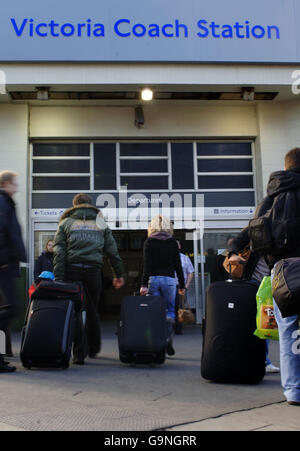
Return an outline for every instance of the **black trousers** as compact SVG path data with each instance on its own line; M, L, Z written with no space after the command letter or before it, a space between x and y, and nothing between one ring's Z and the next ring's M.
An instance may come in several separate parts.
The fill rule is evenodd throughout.
M101 270L98 268L86 265L81 267L71 265L67 267L66 276L66 281L80 281L82 282L85 294L85 300L84 305L86 313L86 320L85 327L83 327L83 317L82 312L77 312L76 317L73 353L75 358L84 359L87 353L91 354L97 354L101 348L101 335L100 322L98 314L98 301L100 297L101 289ZM85 335L87 342L87 352L85 348Z
M6 354L12 354L12 347L10 330L9 326L12 320L17 316L18 312L18 308L17 301L15 293L15 285L16 281L15 276L15 271L10 265L0 269L0 288L3 294L0 300L0 304L3 305L9 304L13 307L11 311L11 317L7 318L6 322L1 324L1 330L5 331L6 339Z

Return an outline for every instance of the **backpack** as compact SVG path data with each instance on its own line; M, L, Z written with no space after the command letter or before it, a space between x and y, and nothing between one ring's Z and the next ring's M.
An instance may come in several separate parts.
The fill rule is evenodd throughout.
M286 191L275 196L273 202L272 207L263 215L257 218L250 220L249 225L249 234L250 244L252 251L258 252L264 255L272 255L277 256L284 255L297 245L300 241L300 212L295 191Z

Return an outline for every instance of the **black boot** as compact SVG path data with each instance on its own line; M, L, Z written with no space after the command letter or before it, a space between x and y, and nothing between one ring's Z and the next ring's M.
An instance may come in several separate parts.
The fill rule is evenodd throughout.
M9 366L4 360L2 355L0 353L0 373L5 373L14 372L16 369L17 368L13 366Z

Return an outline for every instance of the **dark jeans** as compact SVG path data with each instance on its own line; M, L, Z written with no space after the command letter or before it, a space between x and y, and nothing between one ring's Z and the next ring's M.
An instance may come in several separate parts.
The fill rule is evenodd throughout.
M85 353L84 335L86 335L88 350L88 354L96 354L100 351L101 345L101 338L100 323L98 315L98 301L100 297L101 287L101 272L100 268L83 266L81 267L71 265L67 267L66 276L66 281L80 281L82 282L85 294L85 301L84 305L86 312L85 334L83 333L82 316L82 312L76 313L76 319L73 354L75 358L84 359L86 352Z

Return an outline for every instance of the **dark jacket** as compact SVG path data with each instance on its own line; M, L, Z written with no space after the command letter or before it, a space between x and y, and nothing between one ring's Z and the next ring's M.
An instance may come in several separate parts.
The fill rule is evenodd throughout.
M38 258L35 263L34 274L34 279L36 280L40 274L44 271L54 272L53 271L53 263L54 253L52 252L48 252L44 251Z
M56 279L64 280L67 265L78 264L87 264L101 268L103 264L103 254L106 253L118 279L123 276L123 264L118 252L117 246L111 231L105 222L103 218L96 223L97 216L100 212L97 208L88 204L83 204L70 208L62 215L54 241L54 274Z
M276 171L271 174L267 187L267 195L255 210L254 218L257 218L266 214L273 204L274 199L280 194L289 192L293 190L296 196L297 208L296 216L299 215L299 232L300 230L300 173L295 171L288 170L286 171ZM272 255L270 254L264 255L266 261L271 269L277 261L283 258L300 257L300 232L299 234L299 240L296 240L292 249L288 250L284 255ZM236 253L238 247L240 251L246 244L246 240L249 244L248 227L241 232L242 235L238 241L235 242L238 244L235 250L232 248L227 250ZM293 210L292 215L296 214ZM290 219L294 219L294 217ZM257 258L259 258L259 254Z
M248 227L245 227L238 235L238 236L230 240L227 248L228 256L232 254L237 254L245 249L246 246L249 246L249 242ZM251 279L257 264L261 256L258 252L252 252L245 266L243 274L243 278L249 280Z
M17 268L20 262L27 262L25 247L23 242L21 230L16 214L15 204L12 198L5 191L0 189L0 266L9 264L13 267Z
M148 286L148 281L151 276L162 276L175 278L175 271L177 275L180 288L185 288L185 283L177 241L170 234L163 232L159 232L151 235L144 243L144 253L143 270L142 285L146 287Z

